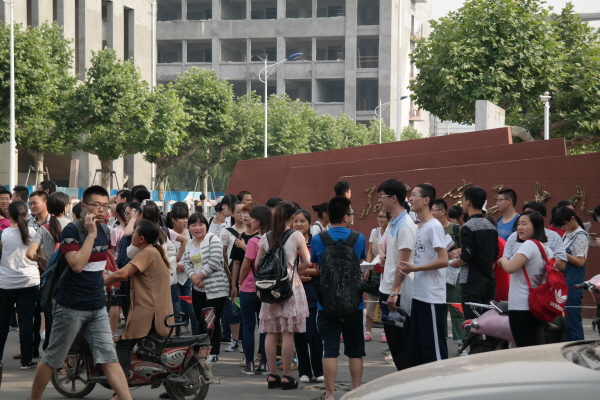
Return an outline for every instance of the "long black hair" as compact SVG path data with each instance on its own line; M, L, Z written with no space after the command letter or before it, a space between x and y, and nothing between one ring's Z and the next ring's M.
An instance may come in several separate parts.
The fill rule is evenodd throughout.
M568 207L564 206L557 209L554 215L554 222L556 226L561 227L567 222L574 218L575 218L578 224L581 228L585 230L583 223L580 218L576 215L575 211Z
M328 202L323 202L323 203L316 205L312 205L312 207L313 211L317 212L318 218L321 219L323 218L323 214L328 212Z
M20 233L22 241L24 245L28 245L30 242L29 233L29 229L28 224L26 219L28 211L26 203L22 201L15 201L10 204L8 208L8 213L11 219L17 223Z
M270 208L267 206L255 206L250 212L250 217L258 220L260 225L259 231L261 235L271 230L272 222L272 214Z
M539 212L535 211L527 211L519 216L518 221L525 216L528 216L534 229L532 236L530 239L534 239L540 242L545 243L547 242L547 237L545 233L544 220L542 216ZM517 242L524 242L518 235L517 235Z
M310 225L312 222L312 216L310 212L308 210L304 209L298 209L295 213L295 215L301 215L305 217L309 224L308 234L309 240L310 242L312 239L312 235L310 231Z
M171 229L173 229L173 219L189 218L189 208L187 204L183 202L177 202L172 205L171 211L167 212L166 221L166 226Z
M150 245L154 246L159 252L163 260L166 267L170 269L170 265L166 257L162 246L158 242L161 232L164 236L164 232L155 224L147 220L142 220L137 224L136 230L139 236L144 237L145 241Z
M556 226L562 226L558 224L557 224L555 220L555 215L558 209L569 206L573 207L573 203L569 200L562 200L558 202L556 206L551 209L551 223L555 225Z
M60 243L60 237L62 232L62 228L57 218L58 215L64 214L66 208L69 203L69 196L62 192L53 192L48 198L47 207L50 214L49 226L50 228L49 232L52 238L55 243Z
M144 200L140 206L140 210L142 211L142 219L149 221L159 227L161 226L160 211L156 203L150 200ZM159 228L158 244L163 245L168 240L167 236L163 230Z
M273 217L273 226L270 247L272 249L281 246L283 236L287 228L287 223L290 218L294 215L298 208L295 205L288 201L281 202L275 207Z

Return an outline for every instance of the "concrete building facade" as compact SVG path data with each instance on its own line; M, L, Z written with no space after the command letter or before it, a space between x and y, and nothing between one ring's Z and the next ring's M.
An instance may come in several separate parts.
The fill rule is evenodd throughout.
M282 64L268 78L267 95L287 93L291 98L310 103L317 112L337 115L342 112L362 123L372 120L379 102L391 104L383 109L382 117L385 123L398 132L403 127L410 124L426 135L429 131L429 117L412 105L410 99L396 101L401 97L409 94L407 87L416 70L410 63L408 55L415 45L415 40L429 33L430 1L424 0L158 0L157 45L157 83L168 83L192 66L215 70L220 78L226 79L232 84L236 95L243 95L253 90L263 97L265 89L258 75L264 64L264 56L271 63L282 60L296 53L304 53L299 60Z
M74 55L73 71L81 80L85 79L85 70L91 66L92 51L98 51L106 47L115 49L118 55L125 59L133 59L134 64L139 68L143 79L152 83L154 74L152 51L154 47L152 43L154 28L152 2L148 0L14 0L14 21L31 27L54 21L63 27L65 37L74 39L73 45ZM100 162L96 156L78 151L71 156L58 156L46 154L44 163L50 178L60 186L69 186L70 175L74 173L73 181L79 188L100 183ZM141 153L114 161L112 168L116 173L112 184L113 188L127 180L136 184L151 185L151 169L149 164L144 161ZM17 183L24 184L29 175L28 184L35 184L35 173L29 170L33 163L26 154L19 154ZM8 183L8 142L0 145L0 183ZM8 25L10 16L10 6L0 1L0 20Z

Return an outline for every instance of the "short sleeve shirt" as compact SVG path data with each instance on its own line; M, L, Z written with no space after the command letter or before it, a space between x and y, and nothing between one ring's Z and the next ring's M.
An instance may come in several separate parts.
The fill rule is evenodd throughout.
M233 261L238 261L242 264L244 257L248 257L249 258L247 254L247 250L248 249L244 250L240 247L234 246L231 251L230 260ZM258 235L258 233L254 233L250 235L249 235L244 232L241 234L241 238L248 246L248 244L250 240Z
M446 246L445 235L444 229L439 221L435 219L431 219L420 227L416 232L414 252L414 266L419 266L428 264L435 261L438 257L436 249L441 248L445 250ZM436 304L442 304L446 302L446 268L441 268L436 270L414 272L414 279L413 298L427 303Z
M93 311L101 309L105 306L105 295L103 273L107 262L109 243L109 239L102 228L98 225L98 233L93 245L92 252L88 260L81 273L75 273L70 267L66 272L58 287L57 294L55 300L62 306L76 310L87 311ZM78 252L84 244L80 242L78 229L74 223L71 223L64 228L61 237L61 252L65 255L70 252Z
M569 246L567 250L572 256L577 257L587 257L589 242L588 237L586 233L583 229L579 227L575 231L571 232L566 232L562 239L565 246Z
M44 226L37 230L36 234L33 240L34 243L38 244L41 248L46 260L51 260L55 247L55 243L50 233ZM62 230L71 222L67 218L57 218Z
M411 257L408 261L412 264L413 260L415 241L415 235L417 230L417 226L407 212L404 212L391 221L387 233L388 242L384 246L386 254L386 258L382 278L380 282L380 292L384 294L389 294L392 289L395 274L397 270L398 254L399 250L411 250ZM396 225L397 229L393 229Z
M256 267L255 264L256 257L259 249L259 237L252 237L247 244L247 248L245 253L245 257L251 260L251 265L247 274L242 283L240 287L240 292L252 293L256 292L255 283L254 272Z
M519 218L520 214L516 214L514 218L509 221L508 223L504 223L503 221L503 217L499 218L497 222L498 228L498 236L502 238L506 241L515 230L514 225L516 220Z
M526 240L520 247L516 254L522 254L529 260L525 265L532 287L536 287L543 282L545 276L544 263L540 250L532 240ZM510 275L509 296L508 295L509 310L529 310L529 288L523 272L523 268ZM549 259L555 256L547 246L542 245Z

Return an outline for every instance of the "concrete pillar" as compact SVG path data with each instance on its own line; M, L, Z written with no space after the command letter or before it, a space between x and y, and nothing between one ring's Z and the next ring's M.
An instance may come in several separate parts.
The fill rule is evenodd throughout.
M218 36L218 28L214 27L213 28L217 32L214 32L211 40L212 46L212 68L216 71L218 76L220 77L220 71L221 51L221 47L220 40Z
M356 115L356 68L357 46L357 7L356 0L346 0L345 6L346 8L346 15L345 60L345 83L344 113L354 119Z
M316 74L313 72L311 79L311 103L313 107L315 106L317 97L317 90L316 77L315 79ZM313 36L312 38L312 49L311 70L316 72L316 64L317 42L317 38ZM316 18L316 0L313 0L313 18Z
M286 63L283 63L277 67L276 76L277 82L276 93L279 95L285 93L285 71ZM285 38L278 31L277 42L277 62L286 59L285 42ZM283 0L279 0L280 3Z
M182 19L183 21L187 21L187 0L181 0L182 2Z
M398 15L398 0L380 1L380 11L378 69L379 73L378 88L378 97L383 104L397 100L397 80L400 67L398 61L399 48L398 35L399 20ZM392 103L382 111L382 119L388 127L392 127L390 116L392 115L396 116L397 104Z
M76 19L75 4L74 0L57 0L57 23L62 26L64 36L66 38L75 39L75 23ZM70 46L75 51L75 43L71 41ZM75 73L75 67L73 64L72 73Z
M32 19L31 24L35 27L42 25L46 21L50 22L53 21L53 2L50 0L33 0L31 3L32 8L31 13Z
M221 0L212 0L212 21L221 20ZM214 48L213 50L213 55L214 53ZM213 58L214 60L214 55Z
M152 180L150 164L145 161L142 154L136 154L128 157L130 162L129 169L129 187L142 184L149 188L151 187Z
M277 0L277 18L280 19L284 19L286 16L286 0Z
M81 151L77 151L72 155L73 159L79 160L79 168L78 181L79 187L84 188L88 187L94 184L98 185L101 184L101 177L100 172L96 173L96 170L100 170L101 166L97 156L87 153Z
M102 39L100 33L102 30L102 4L100 1L94 2L79 0L79 12L77 17L79 20L79 36L77 39L79 42L80 79L85 80L85 69L91 66L92 51L99 51L102 47Z

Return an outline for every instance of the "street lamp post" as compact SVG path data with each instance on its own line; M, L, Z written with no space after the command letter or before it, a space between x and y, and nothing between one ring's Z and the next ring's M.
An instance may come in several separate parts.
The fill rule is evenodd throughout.
M385 103L382 104L381 99L379 99L379 103L378 108L377 106L375 110L375 114L379 119L379 142L381 145L382 141L382 114L383 110L391 104L391 103L408 98L408 96L403 96L398 99L393 100L389 102ZM397 132L397 138L399 138L400 137Z
M14 61L14 0L3 0L3 2L10 5L10 128L9 151L9 190L12 190L16 184L15 179L16 172L15 169L16 142L15 135L15 84Z
M267 85L268 77L271 73L275 71L278 65L287 61L292 61L297 59L303 55L303 53L296 53L283 60L275 63L269 66L267 65L268 57L265 53L264 61L265 67L260 71L258 76L260 81L264 83L265 86L264 91L264 158L267 158L268 128L268 99L267 92L268 88ZM261 77L262 73L264 76L264 81Z
M540 95L540 99L544 104L544 140L549 140L550 136L550 101L551 97L547 91L542 95Z

